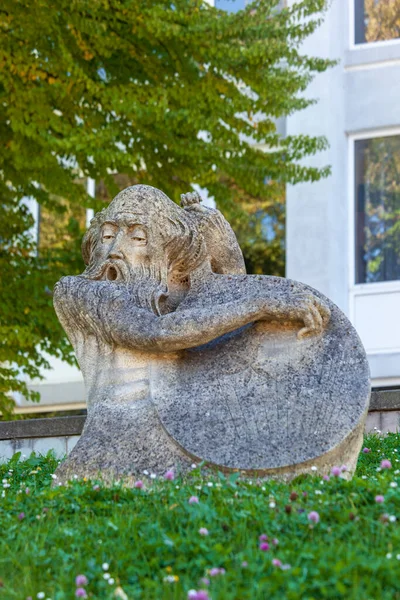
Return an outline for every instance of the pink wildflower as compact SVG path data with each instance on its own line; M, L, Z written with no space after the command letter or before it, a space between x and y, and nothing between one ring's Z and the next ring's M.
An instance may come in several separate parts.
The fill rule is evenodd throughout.
M204 577L200 579L200 583L202 583L202 584L207 586L210 585L210 580L208 578Z
M391 460L385 459L381 461L381 465L380 465L382 469L391 469L392 467L392 465L390 461Z
M323 478L324 481L330 481L330 477L328 475L324 475Z
M380 504L384 502L384 496L382 495L378 495L376 496L375 497L375 502Z
M19 513L17 517L20 521L24 519L25 517L25 513L21 512L22 513Z
M278 559L274 558L273 560L272 558L272 565L276 567L280 567L282 566L282 562Z
M320 517L317 511L311 511L308 515L308 520L316 524L320 521Z
M199 529L199 534L203 536L207 536L209 535L209 531L205 528L203 527Z
M270 545L266 542L261 542L259 546L259 549L262 551L268 551L270 549Z
M93 491L99 491L100 489L100 485L96 484L93 486Z
M226 571L225 570L224 568L222 568L214 567L210 569L209 572L210 577L214 577L220 575L224 575Z
M143 481L139 480L137 480L134 485L135 488L141 489L143 486Z
M168 470L164 475L164 479L171 481L174 480L174 471L172 470Z
M87 594L85 589L81 587L79 587L76 589L75 596L78 598L87 598Z
M349 468L345 465L342 465L340 468L341 472L346 472L348 469Z
M247 568L248 567L248 563L247 561L243 561L241 564L241 565L243 568Z
M371 451L371 449L367 447L364 447L362 451L364 453L370 453Z
M188 597L187 595L188 600L210 600L210 598L207 591L205 590L197 590L199 591L194 590L190 590L188 593Z
M331 470L332 475L338 477L340 475L341 471L340 467L336 466L333 466Z
M85 586L88 584L88 580L86 576L81 574L76 577L75 581L76 587Z
M30 490L28 486L25 490L25 492L28 496L30 494Z
M199 590L197 593L197 595L196 600L210 600L208 593L206 590Z
M259 540L260 542L264 541L268 541L268 536L266 534L262 534L259 536Z
M195 504L199 503L199 500L197 496L191 496L188 501L189 504Z
M275 547L276 546L280 543L279 542L277 538L273 538L272 543Z

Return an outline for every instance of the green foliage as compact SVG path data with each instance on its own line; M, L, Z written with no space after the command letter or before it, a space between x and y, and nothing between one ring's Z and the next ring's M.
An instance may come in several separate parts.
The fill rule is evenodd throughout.
M172 3L149 0L31 0L3 0L0 10L0 174L1 215L0 224L0 309L0 410L10 411L9 391L17 391L29 396L24 380L39 376L39 369L47 364L44 353L73 361L71 350L58 324L51 306L51 287L62 274L80 272L77 222L71 216L69 236L60 235L59 243L38 253L32 238L32 222L26 199L36 200L43 211L59 217L61 222L82 207L100 208L75 181L77 176L103 180L110 194L118 191L112 173L124 173L134 181L158 186L176 200L196 183L209 191L236 228L250 267L257 272L265 268L283 273L282 214L277 225L277 241L269 243L261 224L266 211L278 203L282 206L284 184L318 180L329 171L305 166L300 161L326 147L326 140L305 135L279 137L275 121L314 102L303 94L313 75L324 70L332 63L301 54L301 44L317 27L324 12L324 0L302 0L278 13L276 0L257 0L237 14L226 14L199 0L176 0ZM263 153L256 144L269 150Z
M399 469L400 435L390 434L385 438L371 436L364 441L372 452L361 455L356 476L350 482L334 476L327 482L319 476L302 476L289 484L242 479L237 476L212 476L197 469L189 476L171 481L147 480L143 489L128 489L116 484L109 489L93 482L75 481L60 486L50 477L59 462L52 457L32 456L24 462L17 454L8 464L0 466L0 475L7 483L0 504L0 596L11 600L37 596L40 591L52 600L66 600L74 597L76 575L83 574L89 579L86 588L89 597L105 600L119 597L115 589L121 588L128 598L186 600L189 589L207 588L200 580L206 576L210 581L209 595L212 600L275 600L364 599L395 600L400 598L398 579L400 567L400 514ZM268 535L270 549L264 552L258 547L260 534ZM320 522L313 525L308 521L308 513L318 511ZM383 458L391 459L392 469L379 470ZM212 576L207 572L214 567L225 569L225 574ZM274 558L291 567L285 570L271 564ZM198 496L199 504L188 504L190 496ZM384 495L383 505L375 501L376 495ZM199 528L207 528L209 535L199 535ZM113 582L103 577L108 571ZM164 581L167 576L178 580Z

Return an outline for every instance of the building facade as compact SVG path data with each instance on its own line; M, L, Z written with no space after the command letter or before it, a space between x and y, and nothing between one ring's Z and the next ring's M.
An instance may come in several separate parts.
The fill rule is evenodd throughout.
M324 23L306 42L304 52L339 61L336 66L317 76L306 92L318 100L316 104L288 118L286 124L288 135L303 133L326 136L330 145L329 149L315 156L311 164L319 166L331 165L331 176L319 182L294 186L287 189L287 276L307 283L327 295L347 314L359 333L368 354L373 387L400 385L400 321L397 316L400 306L400 0L332 0Z

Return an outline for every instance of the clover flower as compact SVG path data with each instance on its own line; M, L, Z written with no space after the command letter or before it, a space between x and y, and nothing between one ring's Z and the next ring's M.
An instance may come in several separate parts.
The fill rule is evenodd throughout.
M76 589L75 596L78 598L87 598L87 594L85 589L83 587L79 587Z
M261 534L259 537L259 541L261 542L266 541L268 541L268 536L265 534Z
M384 502L384 496L382 495L378 495L376 496L375 497L375 502L380 504Z
M134 487L140 489L143 487L143 481L139 480L138 480L134 483Z
M270 549L270 545L266 542L261 542L259 545L259 549L264 552L269 550Z
M341 470L342 469L338 466L333 466L331 470L332 475L336 477L340 476Z
M208 571L208 575L209 573L210 577L214 577L220 575L224 575L226 571L225 570L224 568L213 567Z
M390 461L391 460L385 459L381 461L381 469L391 469L392 467L392 465Z
M24 519L25 517L25 513L21 512L22 513L19 513L17 517L20 521Z
M75 582L76 586L80 587L81 586L85 586L88 584L88 580L86 576L81 574L76 576Z
M205 528L203 527L199 529L198 533L203 536L207 536L209 535L209 531Z
M199 503L199 500L197 496L191 496L188 501L189 504L195 504Z
M371 451L371 449L367 447L364 447L362 451L364 453L370 453Z
M189 599L187 600L211 600L206 590L189 590L187 598Z
M311 522L316 524L319 523L320 519L319 513L315 511L311 511L308 515L308 520Z
M168 470L164 475L164 479L171 481L174 480L174 471L172 470Z
M272 562L271 560L273 566L277 567L281 567L282 566L282 562L278 559L274 558L273 560L272 558Z

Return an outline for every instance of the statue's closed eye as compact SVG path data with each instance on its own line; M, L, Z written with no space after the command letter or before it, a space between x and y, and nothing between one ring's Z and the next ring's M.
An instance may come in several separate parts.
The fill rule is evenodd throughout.
M142 227L138 226L135 226L130 229L129 235L132 240L136 243L138 244L145 245L147 242L147 237L146 233Z

